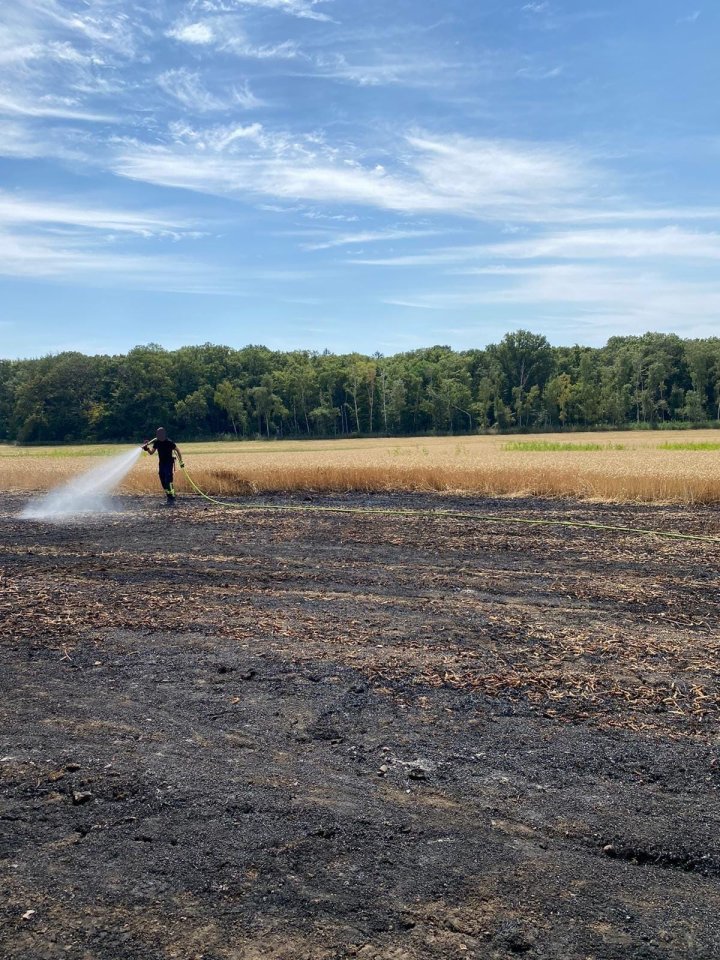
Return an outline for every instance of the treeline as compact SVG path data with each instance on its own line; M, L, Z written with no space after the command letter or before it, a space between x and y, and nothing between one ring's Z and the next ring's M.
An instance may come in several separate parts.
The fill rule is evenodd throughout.
M125 441L148 437L160 423L183 438L238 437L326 437L359 434L403 435L484 431L696 424L720 420L720 338L687 341L676 336L649 333L639 337L614 337L603 347L552 347L544 336L520 330L483 349L456 351L442 345L392 356L272 351L260 345L236 349L208 344L169 351L151 343L119 356L90 356L69 352L37 359L0 361L0 440L23 443L69 441Z

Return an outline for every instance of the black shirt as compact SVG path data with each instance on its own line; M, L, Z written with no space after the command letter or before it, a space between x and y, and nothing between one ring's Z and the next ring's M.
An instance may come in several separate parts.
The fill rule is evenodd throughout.
M162 440L154 439L152 442L152 447L158 453L160 464L167 465L172 464L173 458L173 452L176 448L176 443L169 439Z

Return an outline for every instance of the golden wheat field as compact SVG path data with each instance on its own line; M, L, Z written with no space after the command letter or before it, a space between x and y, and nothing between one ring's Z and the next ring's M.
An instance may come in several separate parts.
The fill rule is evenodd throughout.
M451 438L354 439L330 441L296 441L189 443L181 445L189 473L201 488L216 496L281 491L345 492L440 491L512 496L533 495L605 500L680 503L720 503L720 433L711 430L678 433L598 433L533 437L506 437L486 436ZM106 446L19 447L0 444L0 491L31 491L48 489L96 464L99 457L115 454L130 447ZM143 455L121 487L127 493L158 493L157 460ZM178 472L177 489L190 491L186 479Z

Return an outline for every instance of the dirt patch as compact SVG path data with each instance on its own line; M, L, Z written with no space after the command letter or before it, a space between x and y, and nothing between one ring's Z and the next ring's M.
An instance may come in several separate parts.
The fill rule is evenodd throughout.
M718 579L720 555L713 545L564 528L508 526L447 518L230 512L187 502L168 512L147 499L125 500L125 511L100 523L55 526L16 520L20 500L5 496L0 506L1 738L0 952L10 958L250 960L263 957L299 960L459 958L709 958L720 952ZM714 511L416 497L354 497L319 501L563 518L719 534L720 516Z

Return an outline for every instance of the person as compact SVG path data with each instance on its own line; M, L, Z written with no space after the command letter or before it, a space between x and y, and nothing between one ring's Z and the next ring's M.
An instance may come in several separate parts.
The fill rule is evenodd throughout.
M163 427L157 427L156 438L143 445L142 449L152 456L156 451L159 459L159 475L161 484L166 494L168 504L174 504L176 498L173 481L173 473L176 459L182 469L184 464L181 453L175 442L168 438L166 431Z

